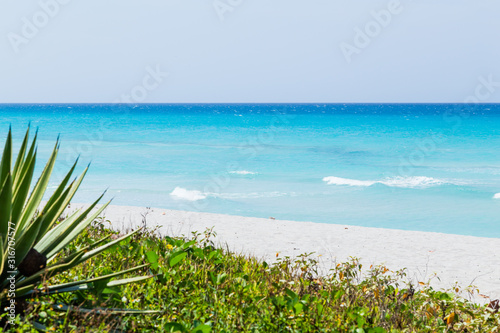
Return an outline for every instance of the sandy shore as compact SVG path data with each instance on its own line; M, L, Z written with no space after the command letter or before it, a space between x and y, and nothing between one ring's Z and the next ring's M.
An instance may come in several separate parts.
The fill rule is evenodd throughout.
M296 256L303 253L315 252L320 261L321 269L325 272L339 262L345 261L352 256L361 258L361 262L366 268L371 265L384 264L392 270L407 268L408 278L415 282L426 282L430 280L433 287L445 289L453 287L457 281L462 288L473 284L479 289L481 294L488 296L492 299L500 298L500 239L474 237L434 233L361 227L342 225L287 221L204 213L188 212L154 208L148 209L139 207L119 206L110 206L105 211L105 218L111 221L114 229L125 230L140 226L145 215L148 227L160 226L159 232L164 235L189 235L194 231L202 231L213 226L217 236L216 240L222 244L227 244L232 251L252 255L272 262L278 253L282 256ZM489 299L477 295L472 299L481 304Z

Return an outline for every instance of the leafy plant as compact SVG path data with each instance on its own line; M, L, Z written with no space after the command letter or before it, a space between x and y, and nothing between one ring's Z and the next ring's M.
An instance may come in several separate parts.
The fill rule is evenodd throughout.
M78 316L59 313L62 319L57 322L53 304L78 304L88 307L103 300L102 296L89 293L59 294L43 297L30 314L32 321L23 320L18 327L28 330L33 329L31 322L37 321L58 332L79 331L84 324L87 331L111 332L180 332L184 333L235 332L337 332L355 333L436 332L500 332L500 318L497 301L480 307L456 295L457 289L445 291L434 290L423 282L413 287L404 280L404 271L393 272L384 266L363 268L356 258L339 264L326 275L318 275L315 271L319 258L313 254L305 254L296 258L280 257L273 263L268 264L253 257L239 255L215 246L209 237L214 232L194 233L192 237L162 237L155 233L144 229L132 236L131 242L123 241L113 246L113 251L105 251L58 277L63 282L87 275L93 269L96 275L107 275L110 269L117 271L148 262L156 277L140 283L125 285L114 296L123 308L148 308L162 310L162 316L135 316L126 315L116 318L91 312ZM119 237L119 233L105 228L106 221L97 221L96 226L86 229L65 251L70 252L108 235L112 238ZM101 266L101 262L109 262L108 266Z
M93 327L109 331L119 328L127 331L150 332L338 332L358 333L431 332L500 332L500 316L496 310L496 303L489 306L479 306L458 297L455 291L436 291L424 283L413 286L406 283L404 270L393 272L382 265L363 269L356 257L339 264L326 275L316 273L318 257L311 253L302 255L297 258L279 257L271 265L248 256L238 255L216 247L210 239L211 232L195 233L189 238L160 237L151 233L142 232L133 236L133 244L124 243L92 260L112 262L114 270L120 268L121 258L131 258L126 260L128 264L150 262L156 277L141 284L134 284L123 287L122 294L125 306L137 306L164 310L163 316L148 317L142 316L125 317L118 325L102 325L106 321L97 321ZM91 261L71 271L75 275L82 274L93 265ZM91 232L90 239L114 232L104 228L99 233ZM78 238L77 243L84 244L88 242L87 238Z
M88 244L69 253L63 252L99 215L107 206L109 202L99 208L95 209L104 194L86 209L77 211L64 218L63 213L78 189L88 169L88 166L80 176L70 181L78 161L76 161L44 206L40 207L51 176L59 149L58 139L50 157L37 182L31 189L37 155L36 133L30 145L28 128L13 167L12 135L10 128L0 164L0 303L2 310L11 311L22 315L23 310L27 307L27 300L37 295L52 295L64 293L79 292L114 287L151 278L149 275L110 281L116 277L143 269L146 265L139 265L128 269L110 273L97 277L50 285L45 282L58 275L74 268L133 235L133 232L108 242L109 236ZM66 310L65 305L59 309Z

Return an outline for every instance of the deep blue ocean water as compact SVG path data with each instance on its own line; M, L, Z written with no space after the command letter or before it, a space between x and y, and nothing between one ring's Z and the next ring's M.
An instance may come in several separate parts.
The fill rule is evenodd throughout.
M74 202L90 202L107 188L106 198L114 198L113 204L145 206L293 220L439 232L500 238L500 193L500 157L500 105L428 105L424 104L350 105L115 105L68 105L0 105L0 143L2 147L10 124L18 146L28 124L34 129L39 127L39 163L36 169L40 172L59 133L62 141L59 159L51 186L55 186L76 157L80 155L80 172L87 163L92 162L89 173Z

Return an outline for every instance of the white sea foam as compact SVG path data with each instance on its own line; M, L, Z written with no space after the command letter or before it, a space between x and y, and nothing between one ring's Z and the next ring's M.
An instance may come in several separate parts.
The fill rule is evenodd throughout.
M288 196L292 197L298 195L294 192L287 193L285 192L272 191L274 192L260 192L238 193L219 193L221 194L210 193L209 196L217 197L219 198L231 200L244 199L251 199L268 198L272 198Z
M493 197L493 199L500 199L500 193L496 193Z
M251 171L243 170L238 170L236 171L232 171L228 172L231 174L244 175L255 175L259 173Z
M370 186L378 182L374 181L368 181L349 179L331 176L330 177L326 177L322 180L328 183L326 184L333 185L339 185L358 186Z
M180 187L176 187L170 194L170 195L175 197L181 199L189 201L195 201L202 200L207 198L207 195L199 191L195 190L188 190L184 188Z
M180 187L176 187L170 194L170 195L179 199L190 201L196 201L203 200L209 198L216 198L229 200L248 199L271 198L281 197L288 196L295 196L298 194L294 192L287 193L275 191L271 192L260 192L238 193L223 193L207 192L203 192L196 190L188 190L184 188Z
M382 180L372 181L374 180L359 180L342 178L338 177L330 176L322 179L330 185L336 185L359 186L367 187L378 183L381 184L392 187L409 188L425 188L451 183L446 181L429 177L420 176L406 177L397 177L389 178Z
M445 168L441 170L459 173L467 173L482 174L486 174L499 175L500 173L500 168L496 167L476 167L472 168Z
M448 182L430 177L418 176L412 177L399 177L389 178L385 180L378 182L388 186L394 187L411 188L424 188L441 185L449 183Z

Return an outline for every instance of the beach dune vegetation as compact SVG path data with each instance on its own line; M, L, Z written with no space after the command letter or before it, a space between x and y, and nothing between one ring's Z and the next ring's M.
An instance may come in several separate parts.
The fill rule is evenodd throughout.
M115 271L99 277L77 279L70 282L59 284L49 284L57 276L63 274L132 236L134 232L111 241L106 237L94 241L68 252L68 247L98 216L107 206L109 202L97 209L96 206L102 198L102 195L86 209L77 211L66 217L62 216L83 180L88 168L79 176L72 179L78 160L72 166L46 203L40 208L55 164L59 149L58 140L37 182L33 185L33 180L37 155L37 132L30 144L28 127L13 166L13 151L12 134L10 128L8 133L0 164L0 305L4 314L2 321L4 325L19 322L30 305L30 301L39 296L78 292L93 291L98 287L116 286L146 279L149 275L119 280L110 280L125 274L143 270L148 265L138 265L123 271ZM67 309L61 303L56 309Z
M363 267L357 258L333 265L331 270L325 274L318 272L318 256L311 252L294 258L278 256L274 262L266 262L251 256L233 253L215 243L212 229L182 237L162 236L156 232L143 230L133 236L133 242L117 244L112 251L103 252L92 261L110 263L112 269L118 269L125 258L129 265L148 261L155 277L141 283L126 285L115 297L126 308L145 308L159 310L160 314L137 316L123 315L118 322L101 321L94 324L94 329L101 331L206 333L215 332L310 332L377 333L414 332L500 332L500 316L497 303L477 305L457 295L458 287L448 290L434 290L426 281L413 286L407 282L405 270L393 271L384 266ZM76 245L83 245L102 234L118 236L118 232L106 228L108 221L102 220L99 227L90 229L88 234L76 240ZM80 276L94 264L90 261L72 270L72 275ZM102 267L97 273L105 274L106 270ZM57 322L53 322L54 328L60 330Z

